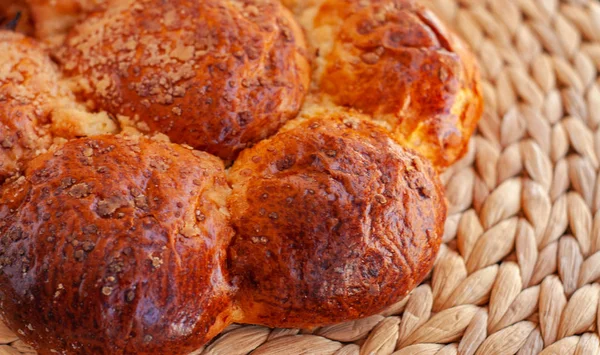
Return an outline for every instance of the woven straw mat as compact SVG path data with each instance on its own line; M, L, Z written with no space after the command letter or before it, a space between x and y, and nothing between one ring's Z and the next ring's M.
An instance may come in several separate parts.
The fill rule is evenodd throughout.
M449 355L454 354L600 354L599 328L600 268L600 80L600 2L592 0L427 0L433 9L466 39L479 59L487 108L466 157L443 174L450 208L442 248L430 277L402 301L380 315L310 331L233 325L206 347L192 354L337 354ZM0 324L0 354L32 354L36 353Z

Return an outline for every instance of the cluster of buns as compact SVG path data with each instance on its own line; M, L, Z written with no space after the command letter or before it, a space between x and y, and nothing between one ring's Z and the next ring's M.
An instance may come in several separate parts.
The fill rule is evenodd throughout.
M373 315L398 301L424 279L433 264L443 234L446 206L438 173L461 157L483 108L475 62L466 48L432 13L411 0L267 0L25 0L34 38L6 30L0 35L0 107L0 319L42 354L185 354L205 344L232 322L305 329Z

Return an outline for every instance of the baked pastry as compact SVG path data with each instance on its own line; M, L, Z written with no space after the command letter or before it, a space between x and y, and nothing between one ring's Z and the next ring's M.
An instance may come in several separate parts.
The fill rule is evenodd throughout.
M54 136L69 138L105 133L115 133L117 126L105 113L91 114L85 111L66 87L60 83L60 72L44 50L34 39L13 32L0 30L0 67L0 183L10 176L23 170L23 163L48 149L52 143Z
M277 0L66 0L29 0L37 35L44 45L22 35L0 32L0 51L12 54L0 58L0 138L8 136L8 144L0 144L0 319L42 354L186 354L203 345L231 323L260 324L275 327L317 327L375 314L397 301L422 281L432 266L443 235L446 205L438 173L460 156L482 110L479 80L471 53L429 12L410 0L283 0L302 25ZM49 44L57 66L43 48Z
M397 301L421 282L432 266L441 241L446 213L446 206L441 185L430 163L394 142L384 131L374 125L345 113L334 113L290 122L284 131L243 152L230 170L229 179L233 190L229 205L236 234L230 247L230 269L239 284L238 301L244 315L243 321L273 327L306 328L340 322L376 314Z
M5 184L0 193L0 313L2 320L42 353L103 354L188 354L220 332L232 317L231 288L225 267L226 247L233 232L229 224L225 203L230 190L226 180L223 164L218 158L176 145L143 138L110 135L72 140L57 150L32 159L23 177Z
M49 131L49 114L52 108L51 103L60 92L56 85L58 74L57 68L50 60L38 47L34 40L19 34L7 31L0 31L0 60L0 183L23 167L20 165L35 156L37 152L47 149L51 143L51 137Z
M174 142L187 144L216 155L227 161L234 159L239 151L273 134L285 122L297 114L309 85L310 69L305 53L304 36L289 11L274 0L214 0L192 1L185 0L167 1L142 0L116 2L106 10L92 15L72 30L58 56L66 75L72 78L73 84L81 98L92 103L94 108L114 114L127 116L144 131L165 133Z
M431 267L441 241L446 208L440 183L429 162L396 144L381 128L344 112L290 122L281 133L244 152L232 168L229 179L234 192L231 197L222 162L209 154L138 136L100 136L73 140L31 161L24 175L5 184L0 191L0 266L0 318L43 354L54 351L76 354L154 354L158 353L185 354L204 344L232 322L259 324L283 327L313 327L371 315L397 301L421 281Z
M415 150L432 162L441 171L457 160L465 153L469 139L482 113L483 102L478 71L475 59L461 39L448 30L432 12L423 7L415 0L287 0L288 4L296 10L300 22L306 30L308 41L317 53L313 79L314 89L319 100L357 109L382 122L400 143Z

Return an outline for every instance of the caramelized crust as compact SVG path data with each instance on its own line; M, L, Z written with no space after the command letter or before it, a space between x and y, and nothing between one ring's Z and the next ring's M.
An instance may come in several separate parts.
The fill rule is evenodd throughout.
M49 147L51 143L51 136L49 132L50 114L55 99L62 95L57 84L58 74L56 67L35 41L20 34L7 31L0 31L0 86L0 183L13 174L19 172L22 168L22 163L32 158Z
M187 354L208 342L232 322L295 328L311 328L374 315L402 298L423 280L432 267L441 242L447 206L437 173L461 157L483 109L477 65L466 45L414 0L21 0L9 4L0 0L0 16L30 4L37 37L49 45L60 66L60 72L40 45L22 35L0 31L0 173L0 319L42 354ZM301 28L287 8L292 10L308 35L309 50ZM209 152L233 164L227 178L223 162Z
M100 136L70 141L53 154L49 153L32 160L24 176L3 186L0 193L0 318L43 354L119 354L187 354L220 332L231 320L230 288L225 267L226 247L232 234L224 204L229 191L222 162L206 153L192 151L173 144L116 136Z
M238 300L244 313L244 322L276 327L311 327L340 322L374 314L397 301L416 286L430 270L441 241L446 210L440 182L430 164L412 152L404 149L373 124L359 120L345 113L333 113L329 116L307 118L290 122L284 131L242 153L231 169L229 179L233 187L229 205L236 234L229 250L231 272L239 286Z
M172 1L143 0L117 2L104 11L93 15L76 27L68 37L66 47L57 54L66 72L71 77L82 99L88 100L97 108L116 114L128 116L138 123L138 129L165 133L174 142L187 144L214 154L226 160L233 160L239 151L271 135L287 120L295 116L301 105L310 79L309 65L305 55L303 34L288 11L273 0L178 0Z
M403 145L412 148L433 162L436 168L442 170L461 157L465 151L470 137L482 113L483 103L476 62L464 43L444 26L433 13L421 6L414 0L307 0L298 11L301 24L306 28L309 42L318 52L315 71L316 95L322 95L333 103L358 109L386 123L396 139Z

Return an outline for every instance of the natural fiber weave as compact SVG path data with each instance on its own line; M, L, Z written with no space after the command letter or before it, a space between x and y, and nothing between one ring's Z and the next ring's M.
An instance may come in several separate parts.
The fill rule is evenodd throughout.
M486 105L485 113L467 156L443 175L450 207L442 249L430 278L402 301L383 314L352 322L306 331L234 325L197 354L303 354L438 354L600 354L599 328L600 266L600 84L600 3L594 0L429 0L430 5L469 42L480 61ZM35 353L0 324L0 354L31 354Z

